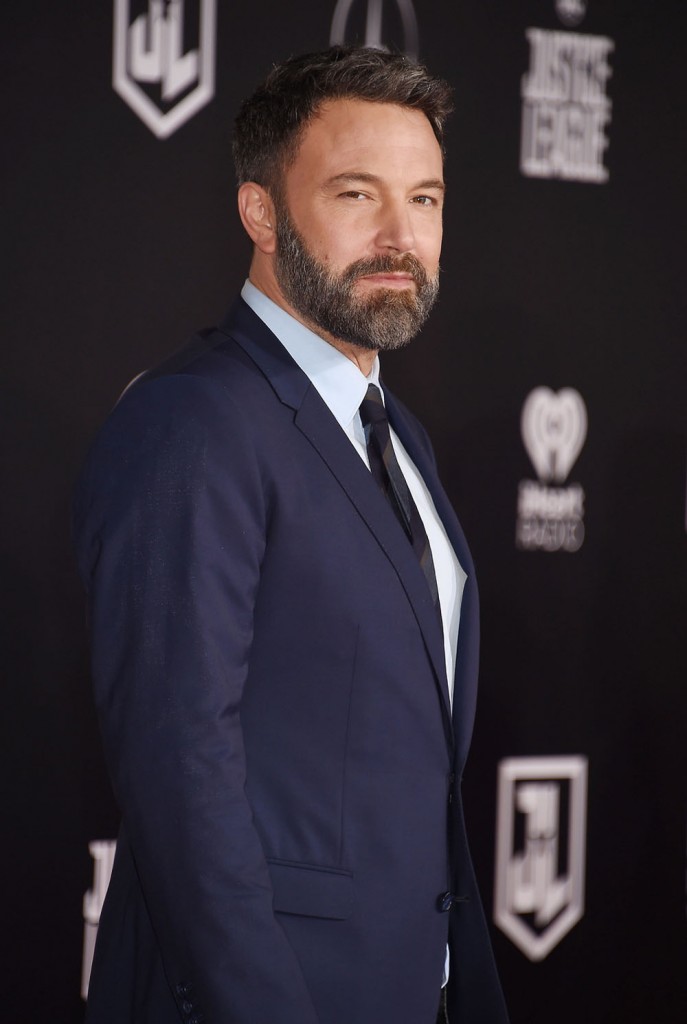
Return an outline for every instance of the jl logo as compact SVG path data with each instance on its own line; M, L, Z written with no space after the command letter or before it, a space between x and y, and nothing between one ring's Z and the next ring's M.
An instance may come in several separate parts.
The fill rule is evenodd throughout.
M582 916L584 908L584 881L586 833L587 760L582 757L510 758L500 762L497 823L495 923L531 961L543 960Z
M132 17L132 0L114 0L113 88L158 138L167 138L211 100L214 94L216 7L216 0L196 0L198 18L190 19L183 0L148 0L148 11ZM185 48L184 36L192 21L195 25L194 44Z
M363 4L354 0L337 0L332 21L330 40L332 46L360 40L359 28L362 28L362 44L370 48L384 49L393 43L412 60L417 60L419 51L418 24L412 0L395 0L395 11L392 4L388 5L391 16L384 23L384 0L368 0L363 24L360 16ZM400 38L396 38L400 29Z

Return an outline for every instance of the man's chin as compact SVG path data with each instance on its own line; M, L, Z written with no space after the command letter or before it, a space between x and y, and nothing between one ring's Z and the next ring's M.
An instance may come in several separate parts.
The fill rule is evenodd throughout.
M378 287L371 287L356 296L358 306L370 314L374 314L384 311L391 315L395 311L402 316L415 312L418 306L416 291L414 288Z

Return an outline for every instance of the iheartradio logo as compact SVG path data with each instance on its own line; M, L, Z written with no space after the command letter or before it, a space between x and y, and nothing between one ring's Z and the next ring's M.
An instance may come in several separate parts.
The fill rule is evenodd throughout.
M525 399L521 417L521 435L538 479L521 481L518 494L518 518L516 528L516 544L520 549L552 552L561 551L576 552L584 541L584 512L585 492L580 484L566 482L586 440L588 420L586 406L580 394L570 387L556 392L542 385L534 389Z
M556 393L547 387L538 387L532 391L524 403L521 419L521 429L523 442L540 481L563 483L567 478L583 446L587 432L587 414L585 404L580 394L572 388L565 388Z

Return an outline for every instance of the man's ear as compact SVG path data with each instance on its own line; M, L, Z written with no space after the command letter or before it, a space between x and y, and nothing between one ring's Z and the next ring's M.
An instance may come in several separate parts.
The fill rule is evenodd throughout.
M254 182L245 182L238 188L238 209L244 228L256 247L265 254L272 254L276 248L275 214L273 202L266 189Z

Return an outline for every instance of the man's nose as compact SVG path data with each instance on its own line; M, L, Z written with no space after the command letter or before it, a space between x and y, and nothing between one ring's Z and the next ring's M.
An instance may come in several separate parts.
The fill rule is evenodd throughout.
M406 202L389 202L384 204L380 210L376 242L377 247L381 250L386 251L392 250L401 253L413 251L415 243L415 236L412 224L410 205Z

